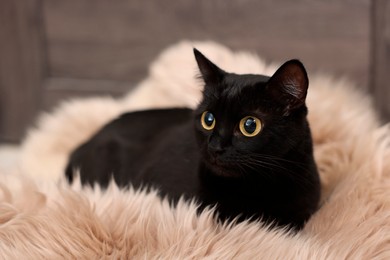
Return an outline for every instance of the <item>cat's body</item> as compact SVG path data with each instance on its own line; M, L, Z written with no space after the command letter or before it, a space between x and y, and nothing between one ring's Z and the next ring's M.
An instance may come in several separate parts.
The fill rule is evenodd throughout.
M167 110L158 110L144 111L125 114L108 124L93 137L90 141L83 145L73 153L71 160L73 164L81 166L81 180L90 184L96 182L103 186L107 186L112 176L121 187L133 185L134 187L147 186L152 186L161 190L164 195L168 194L177 201L181 195L185 195L189 198L196 194L197 186L197 171L200 154L198 153L193 132L193 121L189 120L192 116L192 110L186 109L171 109ZM148 127L151 131L139 131ZM91 160L87 162L87 155Z
M237 217L241 220L252 218L256 219L261 218L267 222L301 228L305 222L317 208L320 191L319 179L313 156L311 136L306 117L307 111L305 104L307 85L307 77L303 67L298 61L291 61L282 66L271 78L258 75L237 75L224 72L209 61L201 54L195 51L197 61L206 85L203 100L195 111L187 109L173 109L144 111L125 114L108 124L87 142L74 151L70 159L66 174L70 181L73 177L73 169L79 169L82 182L92 184L96 181L103 186L107 185L112 176L120 186L149 186L159 189L162 196L166 196L175 202L182 196L188 199L194 198L201 204L200 208L216 205L220 219L231 219Z

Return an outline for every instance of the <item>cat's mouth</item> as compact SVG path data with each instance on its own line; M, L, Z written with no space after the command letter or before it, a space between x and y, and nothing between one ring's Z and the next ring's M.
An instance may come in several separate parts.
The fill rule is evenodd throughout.
M228 163L224 161L217 157L211 156L208 157L208 158L204 160L206 167L213 173L218 176L227 177L238 177L242 175L241 173L237 168L237 166L231 163Z

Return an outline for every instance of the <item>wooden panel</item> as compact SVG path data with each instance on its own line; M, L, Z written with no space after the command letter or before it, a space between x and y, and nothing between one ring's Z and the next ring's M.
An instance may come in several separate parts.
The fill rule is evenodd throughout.
M204 0L193 1L187 0L176 1L160 0L118 0L114 1L98 0L46 0L44 6L46 17L51 69L52 76L137 81L145 76L147 66L163 48L181 39L209 39L216 40L234 49L248 49L256 52L269 60L284 60L294 57L300 58L312 70L320 69L340 75L346 74L360 84L366 85L368 77L369 31L369 0L350 0L328 1L319 0L273 1L269 0L261 1L253 0L231 1L218 0L214 1Z
M382 112L384 121L390 121L390 0L377 0L373 1L372 18L373 16L372 23L372 62L373 66L371 82L372 89L378 109Z
M110 95L108 96L118 97L122 96L132 88L135 84L130 82L107 80L91 80L83 79L61 78L53 78L46 80L44 85L45 89L43 96L44 101L43 106L44 109L49 110L62 101L73 98L78 97L105 96Z
M301 58L310 71L321 69L339 75L346 74L361 85L365 85L368 77L369 31L369 0L295 0L262 1L252 0L231 1L219 0L178 1L158 0L117 0L113 1L99 0L10 0L0 2L0 140L17 140L24 132L27 125L34 120L37 111L43 107L52 107L58 100L75 96L86 96L107 93L116 96L126 91L131 82L137 82L146 76L148 65L163 48L182 39L202 40L207 39L215 40L234 49L247 49L258 53L269 60L285 60L291 58ZM375 61L387 67L376 70L378 82L386 82L385 71L388 67L388 52L381 49ZM375 87L375 92L384 107L388 104L384 87Z
M43 40L42 33L41 6L39 0L20 0L16 1L0 1L0 92L0 141L17 141L24 133L26 127L33 119L38 109L41 92L41 81L44 73Z

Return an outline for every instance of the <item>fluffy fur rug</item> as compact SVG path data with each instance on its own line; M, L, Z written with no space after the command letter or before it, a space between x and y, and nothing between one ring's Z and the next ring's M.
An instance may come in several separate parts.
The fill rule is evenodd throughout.
M321 208L298 234L290 234L283 230L271 230L259 223L248 223L216 225L209 212L196 216L196 205L182 202L173 210L166 201L162 201L154 194L131 190L119 190L113 183L107 191L80 187L79 182L70 187L61 177L69 152L108 121L125 111L154 107L187 106L194 107L200 97L201 84L195 80L196 66L192 53L193 45L226 71L241 73L272 74L276 67L272 65L266 65L261 59L244 52L234 53L222 46L210 42L200 43L182 42L168 49L152 64L149 77L133 91L121 99L114 99L106 97L70 101L62 105L50 114L42 116L36 128L31 130L23 145L20 167L0 181L0 256L7 259L64 258L93 258L192 259L204 258L214 259L390 259L390 135L388 127L380 127L368 98L345 80L334 80L327 76L309 74L310 84L308 96L309 118L315 144L315 154L322 180L323 191Z

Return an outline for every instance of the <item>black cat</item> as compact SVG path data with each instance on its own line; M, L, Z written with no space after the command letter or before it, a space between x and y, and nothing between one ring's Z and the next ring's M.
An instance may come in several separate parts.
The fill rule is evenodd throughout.
M200 210L207 206L216 205L219 218L223 220L236 218L240 221L246 219L261 219L267 223L300 229L317 208L320 194L320 182L313 155L311 135L307 119L307 109L305 102L308 85L308 79L304 66L297 60L288 61L279 68L272 77L257 75L240 75L224 72L194 48L194 53L205 85L203 95L203 99L195 111L188 109L164 109L128 113L109 123L87 142L73 152L66 170L66 177L72 182L74 170L79 169L82 184L92 184L96 182L103 186L107 186L112 176L119 186L147 186L159 189L161 196L166 196L176 203L181 196L189 199L194 198L200 203Z

